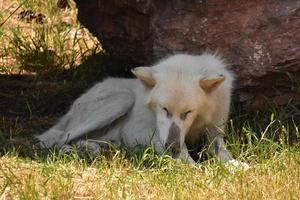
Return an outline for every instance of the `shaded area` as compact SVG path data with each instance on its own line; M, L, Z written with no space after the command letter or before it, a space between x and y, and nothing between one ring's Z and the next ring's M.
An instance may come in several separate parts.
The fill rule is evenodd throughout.
M105 53L99 53L86 58L81 65L76 68L70 70L56 71L34 75L27 74L11 75L0 75L0 134L1 154L21 148L26 157L27 148L33 148L30 140L33 134L40 134L54 124L56 120L66 112L73 101L87 89L97 82L108 76L125 77L132 77L129 68L132 66L126 65L120 70L119 66L121 65L122 61Z
M66 112L73 101L83 92L97 82L108 76L123 77L133 77L129 69L135 66L131 65L123 65L123 61L115 57L105 53L101 53L86 58L78 68L61 71L55 71L34 75L27 74L13 75L0 75L0 112L1 116L0 125L0 139L1 149L0 154L4 154L8 152L17 152L21 156L34 158L36 153L44 153L39 150L37 152L31 137L35 134L40 134L54 124L56 120ZM289 144L295 144L299 143L299 132L295 131L300 124L300 109L288 103L285 107L281 106L277 107L270 102L268 107L271 109L262 111L254 110L250 112L244 108L244 104L237 102L235 96L232 106L232 112L231 116L233 127L229 122L227 140L231 142L237 141L241 144L247 144L256 137L260 137L270 122L271 113L274 113L273 119L277 121L272 125L272 129L268 130L266 136L275 141L281 141L282 139ZM206 150L208 147L205 138L201 138L204 140L198 141L199 146L191 147L193 158L198 159L200 154L200 159L205 161L208 157ZM256 135L249 137L245 127L251 129ZM234 152L239 155L239 147ZM130 156L136 152L132 152L127 152ZM143 151L138 151L142 155Z

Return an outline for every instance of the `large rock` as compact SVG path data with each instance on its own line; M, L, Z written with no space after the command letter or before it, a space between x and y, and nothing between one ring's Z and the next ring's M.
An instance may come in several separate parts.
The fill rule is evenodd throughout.
M285 104L292 98L294 103L300 104L300 0L294 0L205 0L94 0L76 0L79 20L99 39L105 49L125 59L126 61L141 65L147 65L162 57L176 52L195 53L200 53L206 50L219 50L231 64L232 70L236 72L238 81L236 85L240 101L252 100L252 105L262 108L264 97L269 97L277 103Z

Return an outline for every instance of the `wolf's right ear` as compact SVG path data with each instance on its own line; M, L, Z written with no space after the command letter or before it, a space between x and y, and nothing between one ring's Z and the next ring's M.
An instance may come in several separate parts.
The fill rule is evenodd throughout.
M131 70L134 75L147 87L154 87L154 86L156 83L155 79L153 77L153 72L154 72L152 68L148 67L139 67L135 68Z

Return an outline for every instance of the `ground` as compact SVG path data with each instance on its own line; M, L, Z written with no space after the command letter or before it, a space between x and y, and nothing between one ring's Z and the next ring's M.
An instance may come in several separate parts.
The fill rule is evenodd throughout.
M41 133L51 126L68 108L72 101L88 88L107 75L120 76L130 76L127 65L120 70L121 62L100 48L98 42L84 29L76 21L76 9L72 3L70 8L58 9L53 1L19 1L5 0L0 3L1 14L0 19L0 73L0 155L0 199L195 199L298 199L300 195L300 152L299 143L300 109L291 104L279 107L273 104L263 110L258 111L248 110L233 102L226 138L228 148L238 160L246 162L250 165L249 171L227 168L215 158L206 156L205 148L202 153L204 160L195 165L175 161L167 155L161 156L156 155L151 148L123 149L117 146L104 150L95 159L83 152L76 152L72 154L64 154L56 150L45 151L36 146L32 136ZM20 18L20 12L31 9L37 16L39 12L45 15L43 26L38 22ZM63 51L53 42L59 37L54 34L67 35L63 41ZM50 27L61 32L43 31ZM71 33L79 33L84 36L78 38ZM75 46L86 42L86 46ZM63 21L67 26L60 27ZM17 33L15 28L22 29ZM71 42L77 40L76 44Z

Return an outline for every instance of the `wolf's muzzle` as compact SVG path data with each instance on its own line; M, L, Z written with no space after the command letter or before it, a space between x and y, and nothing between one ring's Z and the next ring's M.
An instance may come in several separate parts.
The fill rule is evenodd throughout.
M165 145L166 148L171 150L171 151L174 157L175 156L180 153L181 148L180 143L180 128L173 122L169 129L169 134L166 142Z

